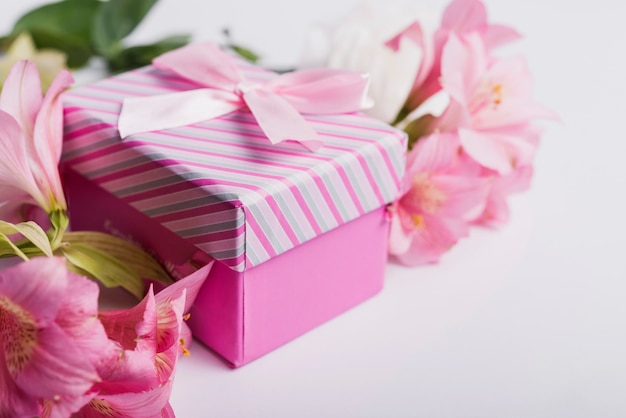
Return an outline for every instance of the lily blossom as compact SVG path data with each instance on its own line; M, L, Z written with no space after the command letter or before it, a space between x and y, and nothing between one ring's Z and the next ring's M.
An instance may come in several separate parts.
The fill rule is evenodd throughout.
M66 70L61 71L54 80L44 97L42 97L40 80L35 65L27 61L19 61L11 68L0 95L0 167L0 202L28 201L32 200L48 213L67 208L58 170L62 144L62 105L59 95L73 83L72 75Z
M441 73L441 60L444 46L451 35L460 36L473 33L480 37L485 43L488 51L516 40L522 37L513 29L503 25L489 23L485 5L479 0L453 0L445 10L439 27L431 38L421 28L419 22L414 22L398 33L385 44L396 52L399 48L401 39L406 39L417 45L423 51L424 55L420 68L415 77L414 82L404 106L396 122L400 122L410 113L441 89L440 79Z
M486 180L478 176L468 175L468 171L459 159L460 147L458 136L451 134L436 133L420 140L407 157L407 166L402 195L391 207L391 226L389 252L400 262L407 265L414 265L437 262L442 254L468 233L470 222L483 212L489 187Z
M107 338L103 328L97 318L98 286L87 279L69 272L62 258L41 258L33 259L0 272L0 417L39 416L39 403L43 404L48 417L66 417L79 409L92 398L85 394L100 378L97 372L97 364Z
M184 319L212 265L208 265L168 287L155 295L151 286L145 298L134 308L126 310L104 311L98 315L110 339L108 356L102 361L98 370L102 379L91 388L93 398L74 416L87 418L116 416L121 417L174 417L173 412L168 402L178 357L182 354L188 355L187 343L188 331L184 323Z
M167 404L171 390L174 367L169 368L166 375L160 373L160 363L157 359L157 312L154 294L151 288L148 294L141 303L134 308L126 311L101 312L100 318L111 339L110 354L102 364L99 370L103 380L92 387L93 399L78 412L75 417L106 417L110 416L129 417L158 417ZM170 331L174 334L178 334L179 323Z
M451 35L444 48L442 59L442 85L451 98L449 107L441 118L438 127L444 131L457 130L464 150L475 160L483 166L496 171L502 175L510 173L518 166L529 164L532 160L537 144L536 128L529 123L536 118L555 118L553 112L534 102L530 96L532 80L524 60L520 57L497 59L489 56L484 40L474 33L461 38Z

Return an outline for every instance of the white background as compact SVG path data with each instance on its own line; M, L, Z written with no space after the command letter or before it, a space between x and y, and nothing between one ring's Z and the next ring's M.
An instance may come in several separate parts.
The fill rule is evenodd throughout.
M543 0L487 0L491 20L515 26L526 38L514 49L526 55L536 79L535 98L559 112L562 122L548 125L537 161L533 189L513 200L513 220L499 231L476 229L436 266L409 269L390 264L382 294L278 350L238 370L232 370L199 343L192 347L192 356L181 360L171 403L180 417L626 417L626 163L626 37L623 24L626 6L614 0L579 1ZM132 39L138 42L175 32L193 31L196 40L220 39L220 28L229 25L237 41L257 49L272 66L296 64L308 23L337 17L350 10L355 0L319 0L306 2L282 0L245 1L162 0ZM5 33L19 14L41 1L3 2L0 31ZM445 1L430 1L431 10L440 11Z

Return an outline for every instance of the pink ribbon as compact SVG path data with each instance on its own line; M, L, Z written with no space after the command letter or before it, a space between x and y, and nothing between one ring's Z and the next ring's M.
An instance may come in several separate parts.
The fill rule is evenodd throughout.
M246 79L238 70L234 57L224 52L215 44L208 42L186 46L159 56L153 62L154 67L174 73L206 88L155 96L124 99L118 127L122 139L137 133L167 129L196 123L215 118L247 106L272 144L294 139L313 152L322 145L317 133L300 114L335 114L355 112L371 106L371 102L367 97L368 75L340 70L328 69L301 70L280 75L267 82L259 84Z

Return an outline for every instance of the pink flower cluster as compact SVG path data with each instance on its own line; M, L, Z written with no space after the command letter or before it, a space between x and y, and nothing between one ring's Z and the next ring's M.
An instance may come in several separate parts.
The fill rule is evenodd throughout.
M177 360L180 354L188 354L186 343L191 341L191 333L184 322L184 317L206 277L210 264L155 295L152 287L138 305L132 309L115 311L98 311L98 286L88 279L70 272L64 258L35 257L31 260L0 272L0 418L40 417L44 418L83 417L174 417L169 401ZM68 71L61 71L43 98L36 68L31 62L21 61L13 66L0 95L0 219L7 230L7 220L22 220L25 208L31 206L45 211L43 225L53 226L47 234L39 228L42 237L24 232L24 237L49 240L48 249L67 248L70 244L61 242L65 231L66 203L57 166L62 148L62 105L59 96L73 81ZM4 254L17 247L7 236L0 233ZM19 231L30 231L31 224L24 223ZM90 263L98 263L97 259L89 258Z
M428 116L415 124L419 129L416 146L409 152L402 195L391 207L392 225L389 253L402 263L410 265L437 262L442 254L468 233L469 226L474 223L487 224L507 222L509 214L506 199L510 194L527 188L533 171L532 163L539 140L540 130L531 123L537 118L553 118L555 114L532 101L530 94L532 81L523 57L502 58L492 55L493 49L520 37L513 29L488 23L485 7L479 0L454 0L445 11L440 27L429 41L417 21L388 42L390 48L397 49L404 38L418 44L426 55L401 114L405 117L435 94L444 92L450 101L441 117Z
M64 259L39 257L0 272L0 418L13 418L39 416L45 417L174 417L169 401L177 358L181 354L188 354L186 344L191 336L183 319L206 276L206 268L198 271L155 295L151 287L146 297L136 307L126 310L98 312L98 286L92 281L68 271Z

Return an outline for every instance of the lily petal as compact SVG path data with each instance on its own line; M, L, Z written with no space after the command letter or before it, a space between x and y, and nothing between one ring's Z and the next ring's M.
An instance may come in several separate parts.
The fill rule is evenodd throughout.
M487 27L485 31L484 36L485 43L489 49L494 49L520 39L522 38L522 35L514 29L504 25L492 24Z
M17 121L28 137L33 137L36 118L42 103L42 99L41 86L38 72L36 66L30 61L20 60L11 69L4 83L2 91L0 95L0 109L12 115Z
M443 15L441 24L442 28L459 33L475 31L483 29L487 24L487 12L483 3L478 0L453 0L446 8Z
M433 184L447 197L439 212L439 216L452 218L457 217L467 221L470 221L480 215L485 208L487 196L489 192L489 183L486 179L479 177L469 177L453 175L440 175L432 180Z
M162 411L167 407L173 383L169 382L164 385L146 392L138 393L126 393L111 395L102 395L98 396L74 415L74 418L108 418L112 417L121 418L162 418Z
M403 254L407 252L411 245L414 233L413 231L409 232L405 231L402 221L400 219L400 215L397 211L392 213L391 220L389 240L389 253L393 255Z
M35 122L34 143L43 161L53 161L55 169L60 159L62 149L63 125L63 120L62 103L59 96L74 83L73 75L68 70L63 70L58 74L48 90L43 100Z
M488 58L487 51L483 42L478 34L474 33L463 36L461 38L452 33L443 47L441 62L441 83L445 90L456 100L465 105L469 104L471 97L469 93L473 92L488 67Z
M99 313L99 317L109 338L119 343L122 348L128 350L133 350L139 345L146 344L141 347L154 345L156 338L156 330L157 318L155 297L151 287L147 294L142 301L133 308L120 310L102 311Z
M168 402L161 412L161 417L164 418L175 418L175 415L173 409L169 403L170 402Z
M26 388L31 395L37 398L76 398L85 393L99 378L94 365L83 355L82 351L73 345L72 339L67 336L62 328L56 324L51 324L44 329L39 329L37 333L37 341L28 359L29 363L14 377L15 382L22 388ZM32 382L37 382L35 386Z
M156 350L157 354L168 349L172 346L178 344L180 338L181 326L184 312L186 293L184 288L180 296L173 300L162 301L157 303L157 329Z
M16 416L37 416L38 412L37 405L34 401L33 397L17 386L10 377L9 372L6 367L6 361L4 357L4 350L0 350L0 389L0 417L5 418L10 418Z
M26 146L26 139L17 121L9 114L0 110L0 185L3 188L10 187L16 187L28 193L41 205L45 205L46 200L40 193L36 182L31 171ZM7 195L2 197L2 201L14 200L16 196Z
M465 152L481 165L496 171L501 174L505 175L511 172L515 163L515 157L514 153L507 145L496 138L490 135L460 128L459 133L460 140Z
M156 300L157 304L176 299L182 295L184 290L186 293L185 303L183 312L187 313L189 310L213 266L214 261L211 262L189 275L162 290L156 294Z
M17 268L11 268L0 272L0 295L6 303L10 302L24 311L28 312L33 319L35 326L42 327L51 324L56 318L63 295L67 287L68 279L64 271L65 262L62 258L42 259L37 258L22 264ZM42 260L47 260L43 264ZM28 280L23 279L28 276Z
M407 157L407 173L426 173L439 172L450 168L457 156L460 144L457 136L449 133L434 133L428 137L421 139L414 148L409 153Z
M94 360L99 356L94 353L86 353L85 349L101 353L101 347L93 344L97 337L82 334L76 331L101 332L100 340L105 339L102 328L93 327L92 321L95 317L88 314L97 308L97 289L86 283L87 279L68 273L64 259L43 257L33 259L0 272L0 338L3 342L0 355L0 380L3 384L0 397L12 404L22 403L15 410L28 410L42 402L49 417L66 416L82 407L89 399L83 396L99 378ZM59 311L69 302L73 302L84 309L70 310L78 317L59 322Z
M409 250L403 254L396 255L397 260L403 264L412 266L438 262L442 254L446 252L462 237L468 235L469 225L462 220L458 219L439 218L431 216L424 217L423 227L417 230Z
M73 82L73 78L70 72L66 70L62 70L57 76L50 87L43 101L35 122L33 142L38 160L43 172L42 176L45 180L57 203L62 209L66 209L66 204L58 169L58 164L61 156L63 136L63 118L62 103L60 99L60 94L68 88Z
M94 365L100 363L102 356L102 352L100 348L105 346L109 341L102 325L98 318L98 305L99 289L96 283L83 277L70 273L73 277L72 286L68 288L64 295L64 303L60 305L56 321L63 329L66 334L73 339L73 345L81 350L84 357Z
M157 372L155 369L155 358L153 353L149 353L145 351L133 350L124 350L110 341L109 351L99 366L98 371L101 377L101 381L95 384L93 388L102 394L116 394L130 392L141 392L149 390L159 384Z

